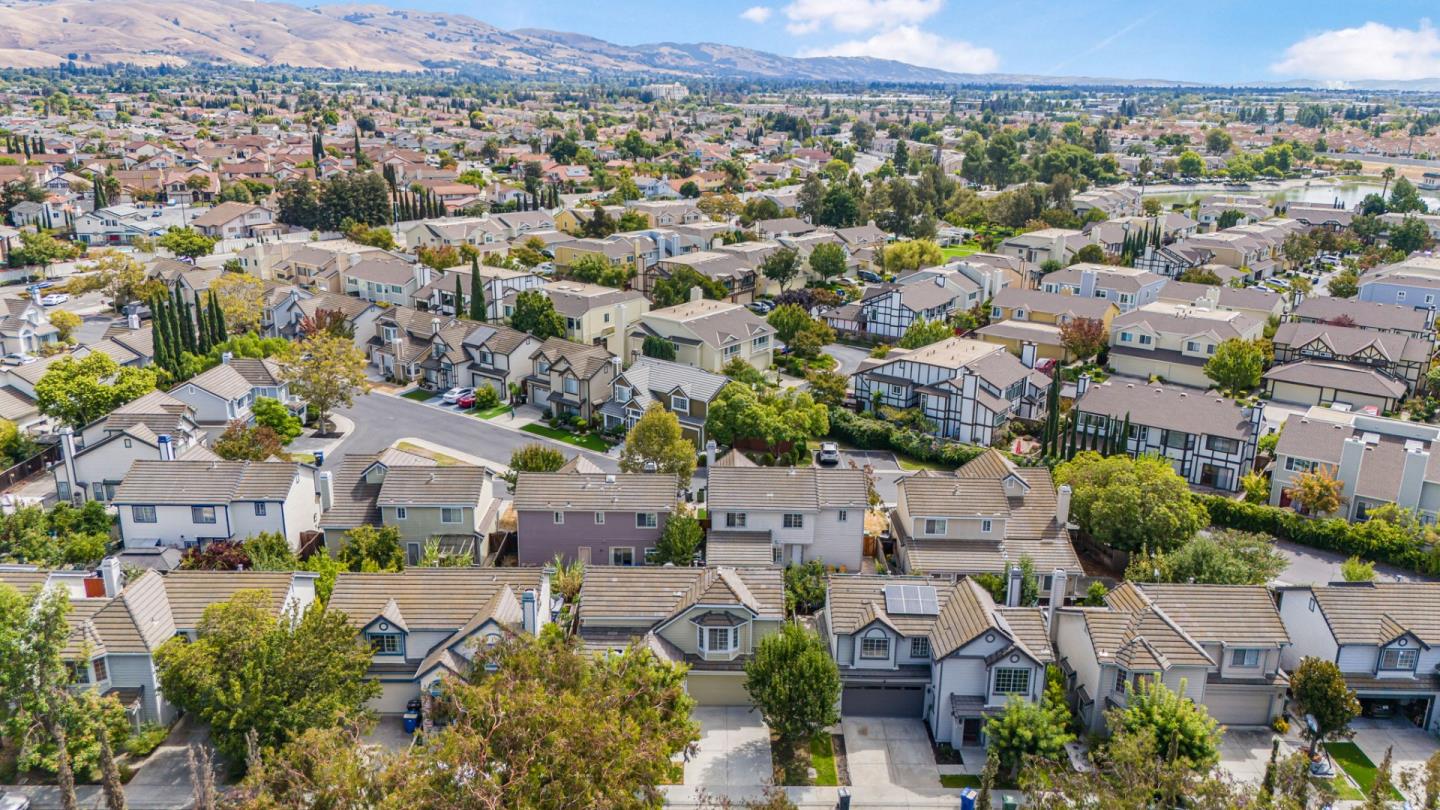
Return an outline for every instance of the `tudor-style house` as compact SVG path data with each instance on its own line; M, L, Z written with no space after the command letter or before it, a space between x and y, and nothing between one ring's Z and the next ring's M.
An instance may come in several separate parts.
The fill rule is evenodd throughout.
M1389 411L1399 389L1401 398L1414 395L1423 385L1431 364L1434 345L1428 339L1330 324L1289 322L1280 325L1273 338L1276 365L1266 377L1266 389L1277 399L1305 404L1318 404L1341 400L1355 405L1376 404Z
M619 370L619 360L602 347L576 343L559 338L548 338L531 355L532 372L524 381L529 402L558 415L575 416L588 420L597 416L602 405L611 395L613 382Z
M700 706L750 706L743 667L763 638L780 630L785 620L783 576L779 568L733 568L712 566L700 568L670 567L591 569L582 586L578 614L578 635L585 648L598 652L616 652L637 641L667 661L687 664L686 690Z
M986 342L1003 346L1017 357L1021 356L1027 343L1034 345L1036 358L1062 360L1068 359L1061 328L1076 319L1086 319L1098 322L1107 333L1119 310L1115 304L1107 300L1018 288L1004 288L995 293L991 300L990 323L974 332L975 337Z
M535 473L520 472L515 485L513 502L517 517L518 558L521 565L544 564L559 556L588 565L635 566L645 563L653 553L678 500L678 479L674 475L650 473L613 474L578 472Z
M1044 694L1046 666L1055 661L1043 607L1019 607L1018 568L1007 589L1007 606L997 606L989 592L967 576L955 581L931 578L836 575L829 578L825 606L817 618L818 627L839 667L842 680L842 712L847 716L923 717L935 741L957 748L983 746L985 720L1015 698L1036 702Z
M938 435L970 443L988 445L1011 418L1033 419L1044 413L1051 378L1032 369L1000 345L965 338L953 337L915 349L893 349L882 358L864 358L851 378L856 401L863 410L887 406L898 408L917 408L936 425Z
M826 468L777 468L742 466L718 466L708 470L707 503L711 524L707 542L707 562L725 554L727 545L737 542L745 544L757 535L763 535L773 551L773 561L781 565L800 564L816 559L831 567L851 571L860 571L864 536L864 519L868 504L868 487L863 469Z
M945 322L959 309L965 308L967 294L946 284L944 276L936 276L934 282L923 282L907 284L882 284L869 287L859 301L839 307L825 317L831 328L858 336L875 339L898 340L916 321Z
M1280 614L1293 644L1282 652L1282 665L1291 671L1307 656L1337 663L1349 688L1355 691L1365 716L1397 716L1432 734L1440 732L1440 713L1436 709L1440 693L1435 674L1440 664L1440 636L1437 632L1436 617L1440 615L1440 584L1425 582L1339 582L1322 585L1280 587L1276 592Z
M706 441L705 427L709 406L724 386L731 382L730 378L683 364L642 356L617 376L612 384L612 395L599 410L606 429L630 430L651 405L658 404L676 415L683 434L694 442L697 448L704 448Z
M895 540L896 566L913 573L957 575L989 574L1006 575L1008 568L1027 556L1040 574L1039 591L1043 596L1053 589L1052 570L1080 571L1080 563L1071 543L1067 528L1071 490L1067 485L1056 489L1048 469L1041 467L1019 467L998 450L990 449L952 473L925 471L899 479L896 506L889 518Z
M1128 421L1129 429L1125 450L1132 456L1153 455L1166 459L1182 477L1194 485L1231 492L1239 491L1241 478L1254 468L1258 441L1264 430L1264 404L1258 400L1245 404L1198 389L1149 383L1143 380L1114 377L1095 385L1084 374L1077 385L1077 401L1072 411L1080 434L1105 437Z
M1432 309L1322 296L1314 296L1302 300L1292 309L1291 318L1297 322L1338 324L1371 331L1396 333L1424 339L1434 339L1436 310Z
M467 677L477 652L516 636L537 634L552 618L549 576L541 568L454 567L414 568L395 573L339 573L328 605L343 614L374 652L367 676L379 682L382 692L367 707L381 715L404 713L410 701L435 688L441 679Z

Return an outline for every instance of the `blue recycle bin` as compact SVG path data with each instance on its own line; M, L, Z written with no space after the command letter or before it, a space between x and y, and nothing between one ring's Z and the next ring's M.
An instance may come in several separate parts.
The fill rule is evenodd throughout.
M403 716L403 722L405 733L413 735L417 732L419 725L419 713L415 712L406 712Z
M960 794L960 805L962 810L975 810L978 798L978 792L972 788L963 788Z

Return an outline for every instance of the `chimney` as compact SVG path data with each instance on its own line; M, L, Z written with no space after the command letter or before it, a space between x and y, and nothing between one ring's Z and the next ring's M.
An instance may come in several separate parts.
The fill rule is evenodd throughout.
M1034 342L1028 341L1022 341L1020 347L1020 362L1027 368L1033 369L1035 365L1037 352L1037 346Z
M70 486L72 502L78 498L83 499L84 491L78 481L78 473L75 460L76 452L73 431L69 426L60 428L59 434L61 438L62 456Z
M112 598L118 596L124 585L124 580L119 558L111 556L103 559L100 568L100 574L103 582L106 597Z
M442 323L440 318L432 318L431 323L431 332L432 336L438 335L441 330Z
M702 300L703 296L703 292L701 288L697 286L690 287L689 296L689 301L692 302Z
M159 456L161 461L174 461L175 459L173 440L171 436L167 434L158 436L159 450Z
M319 491L322 511L327 511L332 508L333 502L333 476L331 472L327 471L321 471L318 476Z
M1063 527L1067 525L1069 516L1072 497L1072 488L1067 483L1059 487L1057 491L1056 510L1056 520L1059 525Z
M1403 508L1414 510L1419 508L1424 479L1430 456L1421 441L1411 439L1406 442L1401 478L1396 500L1397 505Z
M1363 436L1356 435L1345 439L1342 446L1341 461L1336 475L1342 483L1342 504L1348 504L1352 501L1358 480L1362 470L1366 445ZM1342 511L1348 518L1349 511L1347 506L1342 505Z
M1057 638L1056 612L1058 607L1062 606L1067 595L1067 574L1064 568L1055 568L1052 573L1052 583L1046 610L1047 630L1053 646Z
M431 281L430 268L422 263L416 262L413 268L413 274L417 289L423 288L429 285Z
M41 292L39 286L33 286L30 288L31 302L37 306L42 306L41 301Z
M1087 372L1079 376L1076 385L1076 396L1075 394L1076 403L1087 392L1092 380Z
M1008 580L1006 594L1006 606L1011 607L1020 607L1021 593L1023 586L1023 578L1021 568L1017 565L1009 567Z
M141 326L140 318L137 306L132 305L127 308L127 318L126 316L127 328L133 331L139 330Z
M527 588L522 595L521 601L522 605L523 627L526 633L533 635L538 635L539 629L537 619L537 598L535 590Z
M227 351L222 353L220 359L222 364L227 365L233 360L233 353Z
M704 449L705 453L707 469L713 468L716 459L717 443L712 439L707 439Z

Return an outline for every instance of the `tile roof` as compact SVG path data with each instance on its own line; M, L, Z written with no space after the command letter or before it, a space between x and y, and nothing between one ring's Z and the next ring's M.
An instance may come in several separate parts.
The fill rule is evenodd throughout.
M291 462L205 461L170 461L144 459L134 461L117 490L113 501L118 504L216 505L248 500L285 500L301 466Z
M691 568L594 566L587 570L580 597L579 616L582 626L586 621L623 622L631 626L647 626L664 620L693 605L711 601L726 604L749 602L762 618L778 620L784 618L784 587L781 571L775 567L736 569L719 567Z
M1311 591L1338 643L1368 645L1385 643L1395 638L1401 630L1412 633L1428 646L1440 645L1440 583L1407 582L1403 583L1371 582L1367 583L1337 583L1313 587Z
M787 468L718 466L709 472L707 496L712 509L743 507L750 509L785 509L818 510L828 508L865 508L868 504L868 490L864 471L857 469L829 468Z
M1113 377L1102 383L1092 384L1076 405L1079 412L1104 415L1123 420L1128 415L1133 424L1188 433L1247 439L1255 430L1243 406L1231 399L1184 386L1153 384L1143 380L1121 377Z
M466 465L425 467L403 466L389 469L376 497L379 506L475 506L480 502L488 472L484 468Z
M519 472L515 487L514 502L516 510L566 511L639 510L668 512L674 509L677 501L678 479L673 475L649 473L617 474L598 474Z
M1222 643L1234 646L1257 643L1283 645L1291 642L1267 586L1191 584L1136 583L1139 591L1197 641Z
M518 597L528 590L542 591L545 574L540 567L495 568L487 567L461 567L457 568L409 568L397 573L363 573L341 572L337 577L327 609L345 614L352 626L359 628L385 613L398 613L410 631L425 630L453 631L466 625L486 603L504 588L508 588Z

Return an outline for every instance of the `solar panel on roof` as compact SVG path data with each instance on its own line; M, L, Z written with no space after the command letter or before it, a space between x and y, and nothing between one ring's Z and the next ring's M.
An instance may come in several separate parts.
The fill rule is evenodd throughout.
M886 612L893 615L938 615L938 600L936 590L933 586L905 585L885 585Z

